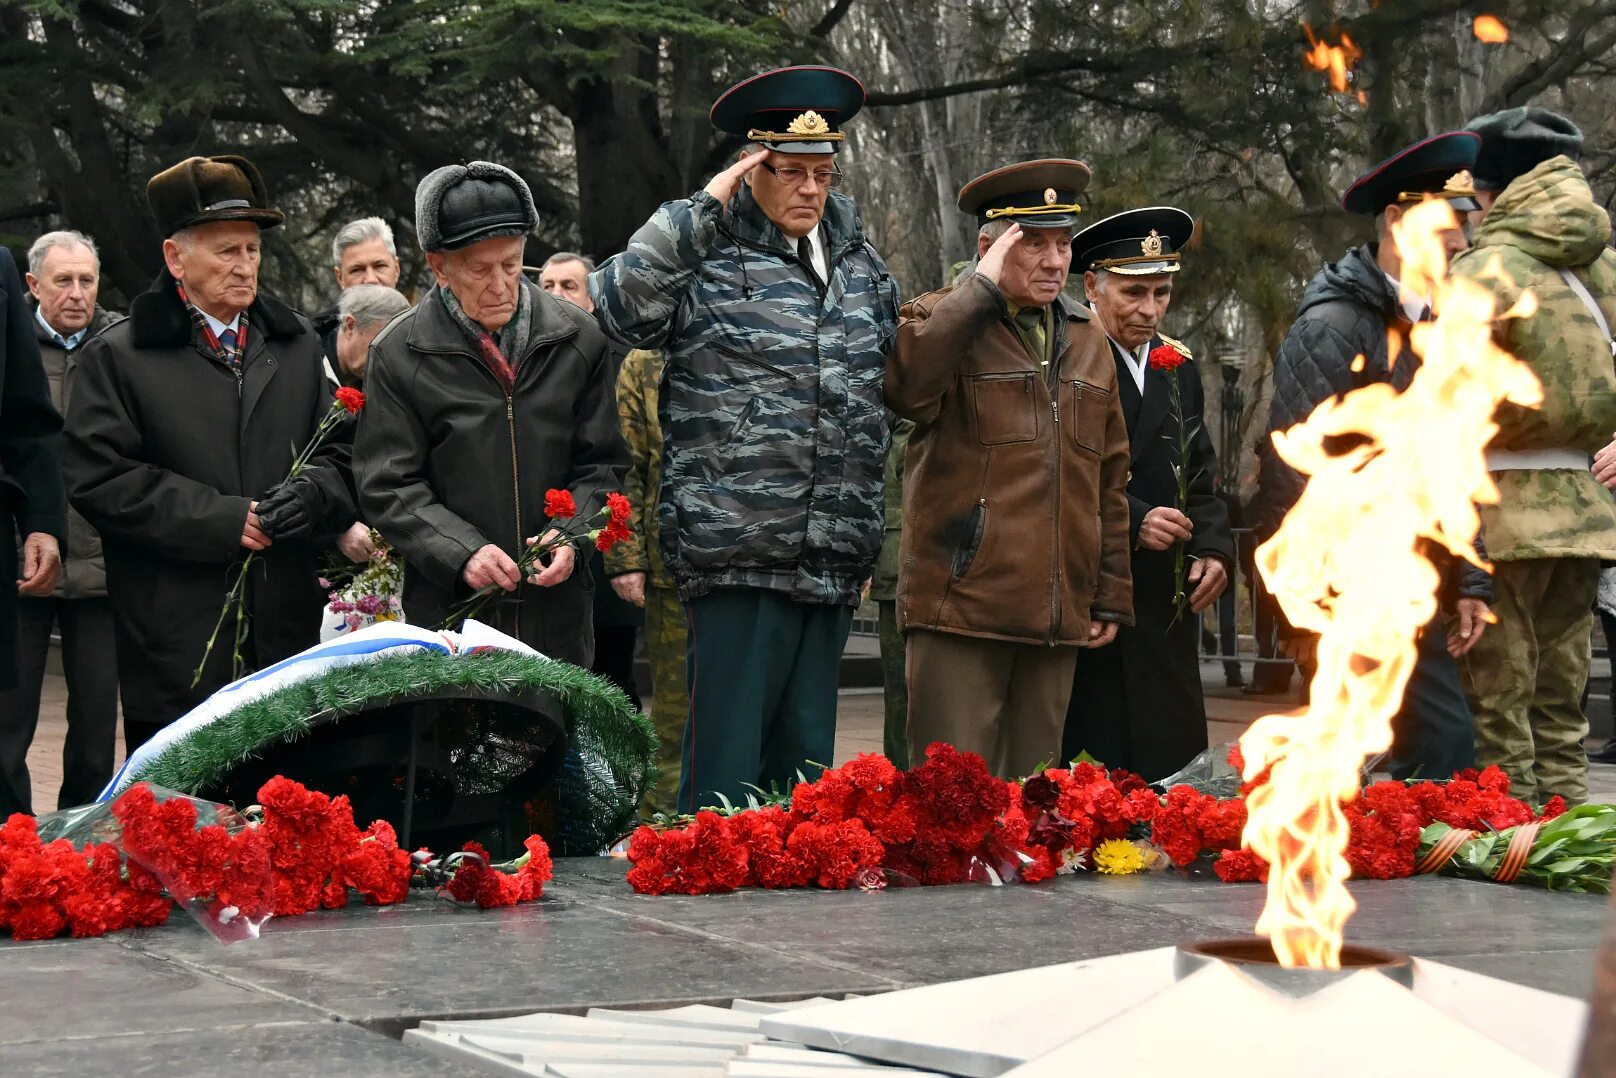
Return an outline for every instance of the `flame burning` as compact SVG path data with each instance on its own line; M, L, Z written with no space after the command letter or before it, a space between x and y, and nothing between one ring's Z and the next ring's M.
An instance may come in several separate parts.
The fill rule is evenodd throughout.
M1302 26L1310 47L1303 59L1307 67L1317 71L1326 72L1330 86L1336 92L1346 92L1349 84L1349 73L1363 54L1345 31L1340 33L1340 44L1332 45L1316 36L1310 26L1304 22Z
M1488 14L1483 14L1475 17L1473 21L1473 33L1477 41L1488 44L1500 44L1508 42L1510 38L1510 33L1506 25L1498 17Z
M1440 233L1458 226L1450 205L1439 198L1414 207L1394 229L1405 289L1432 298L1438 319L1413 327L1411 345L1425 360L1405 393L1377 383L1320 406L1305 422L1273 437L1280 457L1312 478L1278 532L1256 555L1262 576L1294 626L1320 635L1310 706L1301 715L1264 717L1240 739L1248 781L1273 764L1270 780L1250 793L1244 843L1270 863L1267 901L1256 932L1269 936L1282 965L1338 969L1344 925L1355 905L1346 889L1348 826L1340 805L1357 796L1363 759L1390 747L1390 724L1416 657L1415 636L1435 615L1438 573L1419 548L1427 540L1478 563L1472 541L1479 523L1474 503L1497 501L1497 491L1484 465L1483 450L1497 430L1491 416L1502 399L1529 406L1541 402L1541 387L1530 370L1492 343L1493 293L1469 280L1448 278ZM1536 303L1528 293L1505 317L1530 317Z

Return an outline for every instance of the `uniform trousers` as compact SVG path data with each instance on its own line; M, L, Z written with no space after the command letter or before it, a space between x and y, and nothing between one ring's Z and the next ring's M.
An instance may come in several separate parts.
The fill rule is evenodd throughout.
M1579 701L1591 666L1591 635L1599 562L1591 557L1497 561L1494 570L1495 611L1499 623L1489 626L1463 663L1465 688L1476 722L1476 761L1479 766L1500 765L1511 781L1511 794L1534 804L1558 794L1574 805L1587 801L1588 763L1583 743L1589 724Z
M675 588L647 584L645 612L646 649L651 671L652 690L649 713L658 741L654 762L658 770L657 780L647 795L647 813L675 813L680 780L682 743L690 702L687 686L687 636L686 615Z
M997 641L915 628L907 633L908 738L911 763L920 764L929 745L939 741L981 755L995 775L1008 779L1026 776L1039 766L1057 761L1069 698L1072 692L1078 648Z
M884 704L883 753L899 770L907 770L910 765L907 731L908 697L905 671L906 649L904 637L898 628L896 600L883 600L878 603L878 629L882 669Z
M733 802L744 801L751 787L788 792L800 773L811 779L833 759L840 664L854 612L851 606L797 602L783 593L759 588L719 588L687 604L690 714L683 736L678 804L681 813L720 803L719 794Z
M58 809L91 803L112 777L116 749L118 692L114 621L109 601L103 597L69 599L21 597L19 601L19 681L15 689L0 693L0 767L4 772L0 794L0 820L13 812L31 813L31 784L26 759L36 728L52 625L59 627L62 640L62 662L68 690L61 784L56 801Z

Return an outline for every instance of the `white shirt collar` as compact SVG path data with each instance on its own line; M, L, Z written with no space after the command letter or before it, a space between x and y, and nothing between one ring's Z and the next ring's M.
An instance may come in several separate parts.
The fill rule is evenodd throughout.
M49 323L44 316L41 308L35 307L36 320L40 326L46 330L53 340L67 350L73 350L80 344L87 334L88 326L69 336L64 336Z
M1144 391L1144 386L1148 364L1144 354L1148 343L1135 350L1129 349L1108 335L1111 344L1116 351L1125 358L1127 367L1141 395Z
M1430 305L1426 299L1405 289L1398 279L1383 269L1383 274L1397 295L1400 308L1409 322L1416 323L1423 321L1430 312Z

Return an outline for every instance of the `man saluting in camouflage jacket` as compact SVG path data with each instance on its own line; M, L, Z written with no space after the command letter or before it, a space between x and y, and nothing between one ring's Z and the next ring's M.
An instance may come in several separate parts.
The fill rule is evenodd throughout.
M694 196L665 204L590 281L600 323L609 335L633 346L662 349L667 363L661 402L666 469L658 506L661 550L686 606L689 628L690 715L682 738L680 811L744 796L749 785L786 787L809 764L829 765L833 753L838 666L862 585L872 572L883 534L882 470L890 429L881 399L885 361L897 324L896 286L868 241L852 200L835 192L840 127L863 106L864 90L853 76L830 68L804 67L765 73L728 90L711 110L715 126L750 142L741 159Z

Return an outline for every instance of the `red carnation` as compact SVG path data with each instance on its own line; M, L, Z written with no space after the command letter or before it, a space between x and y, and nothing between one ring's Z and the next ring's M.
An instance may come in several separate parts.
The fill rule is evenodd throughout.
M1268 875L1268 863L1256 854L1248 850L1224 850L1213 867L1219 878L1225 882L1266 882Z
M612 524L627 525L632 515L632 507L629 499L620 493L607 493L606 502Z
M1151 350L1148 356L1148 361L1151 368L1163 371L1172 371L1184 363L1187 357L1177 349L1170 345L1163 344Z
M628 527L614 518L596 534L595 545L602 552L608 551L619 542L624 541L632 537L632 533Z
M545 496L545 510L546 516L553 520L569 519L575 517L577 512L575 501L570 491L564 490L548 489Z
M335 391L335 401L346 409L350 415L355 415L361 410L365 402L365 398L363 392L357 389L349 387L341 387Z

